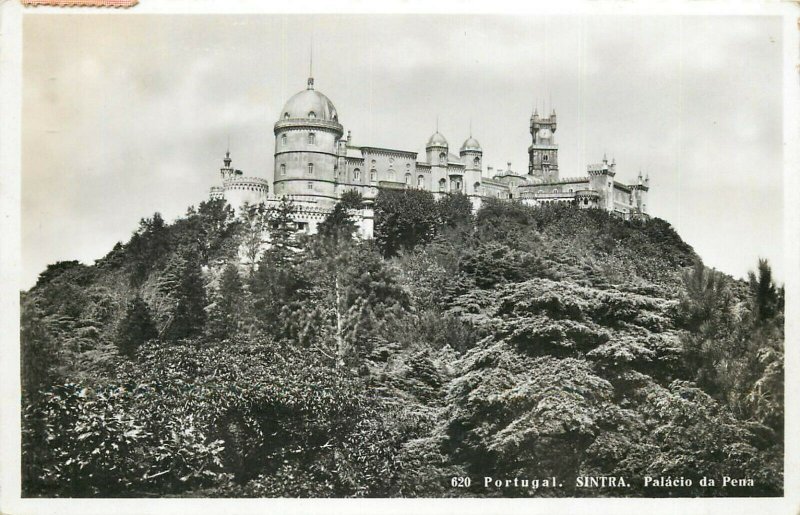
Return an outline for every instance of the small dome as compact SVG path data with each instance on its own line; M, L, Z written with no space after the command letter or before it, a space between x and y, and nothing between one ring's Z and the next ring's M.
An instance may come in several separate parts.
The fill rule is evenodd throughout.
M313 85L310 83L309 88L296 94L289 99L283 108L280 115L281 119L313 119L338 122L338 114L333 104L327 96L313 89Z
M448 142L442 134L437 131L430 138L427 143L426 147L448 147Z
M463 144L461 147L461 151L482 151L480 144L476 139L470 136Z

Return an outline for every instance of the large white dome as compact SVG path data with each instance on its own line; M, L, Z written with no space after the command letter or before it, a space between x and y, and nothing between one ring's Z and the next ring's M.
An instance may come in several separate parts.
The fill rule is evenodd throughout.
M316 119L326 121L338 122L338 114L335 107L328 97L320 92L313 89L313 79L309 79L309 88L298 93L291 97L286 103L281 112L281 119Z

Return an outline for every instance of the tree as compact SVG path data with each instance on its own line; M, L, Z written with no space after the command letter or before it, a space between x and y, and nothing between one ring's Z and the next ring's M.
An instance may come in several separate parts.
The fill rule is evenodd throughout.
M269 226L269 221L266 208L263 203L255 204L250 204L246 203L240 210L240 216L242 223L242 244L245 256L251 267L251 274L253 273L264 243L265 234Z
M471 228L473 220L472 208L472 204L469 199L465 194L458 192L443 196L435 203L439 214L439 223L445 227L454 228Z
M213 298L214 302L212 306L209 322L209 333L214 337L222 339L229 338L237 332L241 326L243 314L244 292L242 280L235 265L229 264L224 269L221 275L219 287Z
M748 274L748 285L750 290L752 310L754 314L756 323L763 323L775 317L776 313L782 308L778 289L772 280L772 271L767 259L759 259L757 272L751 271Z
M20 347L21 383L23 398L28 399L34 397L40 389L53 383L58 377L56 370L59 362L56 344L44 321L44 314L36 302L35 297L29 294L23 294L21 298Z
M294 236L296 229L294 218L296 210L292 200L283 196L277 206L271 207L267 212L269 227L269 237L270 247L268 251L271 260L292 260L292 255L297 248Z
M176 301L176 306L171 318L164 330L166 339L176 340L190 337L199 334L203 329L206 319L205 309L206 305L206 295L198 255L189 252L183 256L184 264L177 287L172 296Z
M150 311L146 303L138 293L132 300L127 309L124 317L118 326L116 342L121 354L130 357L134 355L136 351L143 343L156 338L158 334L152 319Z
M384 257L391 257L397 255L401 250L410 252L415 246L430 242L435 235L439 217L435 201L432 193L424 190L380 190L375 201L375 240Z

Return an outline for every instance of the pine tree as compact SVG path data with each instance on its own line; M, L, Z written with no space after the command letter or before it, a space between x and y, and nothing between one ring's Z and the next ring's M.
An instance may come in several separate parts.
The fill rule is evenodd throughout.
M244 292L242 280L235 265L230 264L225 267L220 278L219 288L214 297L214 306L209 321L209 333L216 338L224 339L233 336L239 328L242 321L242 308L244 300Z
M152 319L150 311L144 300L137 294L129 305L125 315L118 328L116 342L119 349L122 354L128 356L133 356L138 348L144 343L157 337L157 331Z
M748 281L751 293L751 300L756 322L761 323L765 322L773 318L777 313L779 306L779 299L778 290L772 280L772 271L767 259L759 259L758 268L757 273L752 271L748 273Z
M200 333L203 329L206 319L205 307L206 303L206 297L200 265L196 255L186 256L186 265L182 272L178 287L172 294L177 303L173 316L166 329L166 339L175 340L192 337Z

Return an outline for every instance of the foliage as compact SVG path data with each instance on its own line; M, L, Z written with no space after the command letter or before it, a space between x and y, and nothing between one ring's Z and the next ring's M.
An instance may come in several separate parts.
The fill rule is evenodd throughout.
M48 266L32 289L21 296L21 339L23 402L23 493L32 496L493 496L638 496L781 495L782 487L784 396L784 295L765 260L744 282L707 268L664 220L624 221L602 211L553 206L539 208L488 199L474 216L466 196L383 190L376 200L375 241L353 240L352 210L363 208L363 197L347 193L312 236L297 233L289 198L272 207L247 205L236 218L224 201L206 201L169 224L157 214L142 220L136 232L93 266L67 261ZM753 487L647 489L640 483L643 476L704 476L753 477ZM563 489L483 489L477 480L470 488L452 488L450 477L559 477ZM586 475L623 476L633 483L626 489L575 489L574 478Z
M384 256L389 257L397 255L401 250L410 251L416 246L430 242L435 234L439 216L433 194L425 190L408 189L406 190L381 190L375 200L375 224L374 231L376 244Z
M125 316L122 320L118 329L117 344L121 354L131 357L141 345L148 341L157 337L158 333L151 316L149 308L143 299L138 294L132 301L126 312Z

